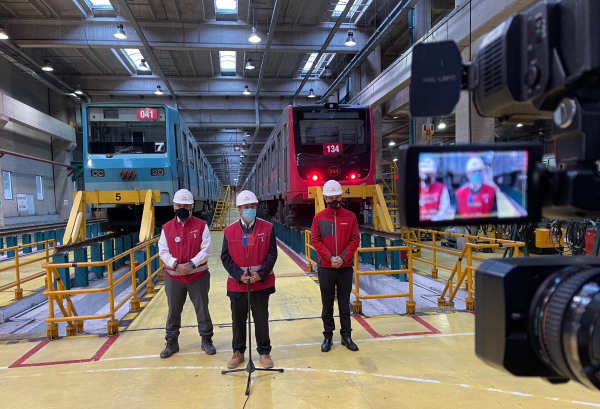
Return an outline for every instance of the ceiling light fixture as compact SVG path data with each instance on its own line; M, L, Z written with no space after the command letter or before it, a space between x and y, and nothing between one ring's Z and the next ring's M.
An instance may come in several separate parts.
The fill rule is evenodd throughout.
M252 33L250 37L249 38L249 42L254 43L258 43L262 40L261 39L256 33L256 28L254 27L252 27Z
M248 85L246 85L244 91L243 90L243 95L251 95L251 91L250 93Z
M398 158L393 158L393 162L397 162L398 160Z
M314 90L311 88L308 95L308 98L314 98L317 96L314 94Z
M523 125L524 124L520 123L515 126L517 127L523 127Z
M141 59L140 62L140 64L138 66L139 69L145 71L149 70L149 68L147 64L146 63L145 59Z
M354 40L353 33L351 30L349 33L348 31L348 36L345 42L345 45L348 46L354 46L356 45L356 41Z
M81 86L79 83L78 86L76 90L73 92L78 95L82 95L83 93L82 89L81 91Z
M250 70L256 69L253 63L251 58L249 58L248 57L247 62L245 66L245 69Z
M127 39L127 36L125 32L122 24L117 24L117 32L115 32L114 37L121 40L126 39Z
M42 70L49 72L54 71L54 70L49 61L50 60L45 60L44 63L44 67L43 65Z
M250 136L246 131L243 136L245 138L249 137Z
M331 77L332 75L332 71L331 71L329 66L327 64L323 72L323 76L326 77Z
M2 24L0 24L0 40L5 40L9 39L9 37L5 31L4 29L4 25Z
M160 85L157 85L157 88L155 92L156 95L163 95L163 92Z
M388 145L389 146L394 146L397 144L393 141L390 141Z
M446 124L444 122L440 122L438 126L438 129L444 129L446 128Z

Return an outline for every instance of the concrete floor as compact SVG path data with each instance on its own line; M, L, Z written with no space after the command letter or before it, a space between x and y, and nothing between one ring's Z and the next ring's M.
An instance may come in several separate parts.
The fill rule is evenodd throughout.
M539 379L515 378L485 365L474 355L474 315L464 312L420 314L416 317L392 315L373 317L353 316L353 338L360 348L360 352L351 352L340 346L338 333L332 351L326 354L320 352L322 324L319 288L288 255L281 250L275 270L277 292L272 296L270 306L270 328L273 347L272 355L277 367L285 368L285 373L254 373L248 408L512 408L555 408L600 407L600 395L573 382L560 386L552 386ZM100 408L125 407L130 408L179 407L202 408L243 408L245 398L246 374L222 375L221 371L231 357L231 335L229 301L225 293L226 274L219 261L223 232L212 232L214 253L209 262L211 277L210 308L215 328L214 343L219 353L208 357L202 352L190 302L185 307L179 353L165 361L157 356L164 347L164 324L167 312L164 292L161 288L140 313L132 313L124 318L134 320L118 337L79 336L51 342L0 341L0 390L4 391L1 408Z

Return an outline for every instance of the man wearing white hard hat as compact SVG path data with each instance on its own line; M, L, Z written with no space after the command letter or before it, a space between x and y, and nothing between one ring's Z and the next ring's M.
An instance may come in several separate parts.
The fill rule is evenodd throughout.
M318 273L322 302L322 318L324 326L324 341L321 347L321 352L330 352L332 345L333 331L335 330L334 313L334 301L337 293L338 306L341 328L340 333L343 346L352 351L358 351L358 347L351 339L350 295L352 288L353 267L352 267L354 255L360 243L360 238L357 219L355 215L341 206L342 194L342 187L337 181L331 180L326 182L323 188L327 208L314 216L311 231L312 243L318 254Z
M497 212L496 194L495 187L488 184L484 183L484 177L485 165L482 159L478 156L473 156L466 162L466 171L468 182L466 185L458 189L455 194L458 205L458 213L461 218L472 218L489 217Z
M419 160L419 176L420 182L419 205L420 221L427 221L431 220L435 221L452 219L454 212L450 202L450 196L448 190L445 185L437 181L437 163L431 158L427 157Z
M202 340L201 347L209 356L217 353L212 341L213 326L208 307L209 301L210 277L207 262L212 253L212 246L209 227L206 222L193 216L194 201L192 193L185 189L176 192L173 200L174 204L175 218L164 225L159 242L159 254L165 265L165 288L169 311L166 324L166 347L160 354L161 358L167 358L179 351L178 339L181 326L181 316L188 294L193 304L196 314L199 332Z
M275 276L273 270L277 257L277 243L272 224L256 217L256 212L258 200L253 192L244 190L237 196L236 205L240 215L240 220L233 223L224 230L224 237L221 258L224 267L230 275L227 281L227 294L230 298L233 338L232 342L233 356L227 365L228 369L235 369L245 361L244 354L247 347L246 343L247 337L246 326L248 314L248 295L247 282L251 282L251 291L250 296L252 315L255 326L254 332L258 351L263 368L272 368L274 364L270 354L272 349L269 332L268 315L269 296L275 292ZM246 274L249 267L250 275Z

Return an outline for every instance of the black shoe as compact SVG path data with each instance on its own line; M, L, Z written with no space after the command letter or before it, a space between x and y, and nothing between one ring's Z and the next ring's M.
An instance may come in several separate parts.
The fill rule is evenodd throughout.
M204 350L207 355L212 355L216 354L216 350L214 346L213 347L212 337L208 336L202 336L202 342L201 346L202 350Z
M163 358L168 358L179 351L178 338L174 337L166 337L166 345L165 349L161 352L160 357Z
M347 338L342 338L341 344L344 346L346 346L347 349L354 352L359 351L359 350L358 346L354 343L350 337L345 337Z
M332 344L332 339L330 338L325 338L324 342L322 343L321 350L323 352L328 352L331 350Z

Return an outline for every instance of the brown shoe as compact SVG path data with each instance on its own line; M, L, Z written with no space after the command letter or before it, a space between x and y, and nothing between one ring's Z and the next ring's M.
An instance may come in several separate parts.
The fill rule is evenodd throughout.
M274 364L274 363L270 355L260 355L260 360L262 364L263 368L273 368Z
M244 355L244 354L238 351L235 351L232 358L231 359L228 363L227 366L228 369L235 369L239 367L241 363L245 362Z

